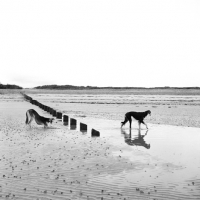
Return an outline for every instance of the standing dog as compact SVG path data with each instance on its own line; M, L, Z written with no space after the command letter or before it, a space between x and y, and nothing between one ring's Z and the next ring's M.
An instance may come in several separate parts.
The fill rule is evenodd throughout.
M55 119L53 118L48 118L41 116L33 109L29 109L26 113L26 119L25 123L29 125L31 125L32 120L35 119L36 123L39 125L44 125L44 129L45 128L48 126L47 123L53 123L51 122Z
M134 112L134 111L126 113L125 116L124 122L121 122L121 127L127 123L125 122L128 122L129 120L130 126L131 129L132 118L130 117L132 117L136 120L138 121L139 129L140 129L141 122L142 123L147 126L145 127L148 129L147 125L145 124L143 120L144 120L144 119L148 114L151 115L151 111L149 110L148 110L144 112Z

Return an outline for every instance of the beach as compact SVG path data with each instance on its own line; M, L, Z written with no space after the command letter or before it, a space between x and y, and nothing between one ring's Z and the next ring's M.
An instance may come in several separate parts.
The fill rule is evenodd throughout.
M47 104L70 115L77 117L90 117L100 119L104 119L119 120L119 125L124 119L125 112L134 111L142 112L150 109L152 113L151 117L148 117L144 120L149 123L191 127L200 127L200 91L196 89L187 90L187 89L162 89L137 89L129 90L59 90L27 90L27 94L43 103Z
M160 96L139 94L135 97L131 94L94 94L76 93L70 94L42 92L26 91L26 94L44 104L52 107L71 117L76 118L78 123L83 122L88 124L89 129L86 133L81 132L78 127L72 131L69 126L64 126L62 120L57 119L45 129L34 122L31 128L25 125L25 114L28 109L34 109L41 115L47 117L53 117L38 107L25 100L19 92L13 93L0 93L0 157L1 161L0 182L0 199L27 199L48 200L52 199L85 200L102 200L119 199L128 200L148 199L157 200L172 199L195 200L200 199L200 160L199 156L200 150L200 131L199 96L190 96L184 95L174 96L170 94ZM152 115L145 118L150 130L147 130L143 126L141 132L138 131L138 124L134 121L132 131L128 127L128 123L122 130L119 123L123 121L125 112L131 110L142 111L151 109ZM100 132L100 137L91 137L90 131L93 127Z

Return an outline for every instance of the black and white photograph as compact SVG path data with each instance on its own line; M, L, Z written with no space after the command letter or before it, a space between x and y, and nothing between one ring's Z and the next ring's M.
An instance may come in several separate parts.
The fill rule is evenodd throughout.
M8 0L0 0L0 7L0 194L0 200L26 200L200 200L200 0L194 0Z

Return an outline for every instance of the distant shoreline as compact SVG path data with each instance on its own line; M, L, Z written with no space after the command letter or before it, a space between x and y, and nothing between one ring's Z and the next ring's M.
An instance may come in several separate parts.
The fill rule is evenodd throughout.
M109 86L105 87L91 86L83 86L65 85L55 85L57 84L49 85L45 85L29 88L24 88L20 86L12 84L1 84L0 82L0 89L27 89L31 90L31 89L52 90L200 90L200 87L171 87L167 86L163 87L115 87Z
M17 85L9 84L1 84L0 82L0 89L23 89L23 88Z
M88 87L80 86L82 87L76 86L62 86L60 89L59 86L54 87L46 86L38 86L40 87L33 88L11 89L12 88L6 89L1 89L0 87L0 94L11 93L17 93L24 92L28 94L58 94L79 95L187 95L185 96L190 95L188 96L195 95L200 95L200 87L153 87L149 88L141 87L98 87L86 86Z
M167 87L169 86L163 87L114 87L110 86L106 87L88 86L82 86L66 85L46 85L42 86L38 86L33 88L34 89L51 89L56 90L54 89L59 90L81 90L98 89L113 89L117 90L120 89L118 90L125 89L146 89L150 90L159 89L165 89L163 90L170 89L200 89L200 87Z
M61 89L63 90L55 89L23 89L22 92L24 92L28 94L57 94L76 95L184 95L189 96L194 95L200 95L200 89L175 89L170 88L166 89L157 89L159 88L153 89L146 88L142 89L117 89L111 88L113 89L79 89L81 90L75 89Z

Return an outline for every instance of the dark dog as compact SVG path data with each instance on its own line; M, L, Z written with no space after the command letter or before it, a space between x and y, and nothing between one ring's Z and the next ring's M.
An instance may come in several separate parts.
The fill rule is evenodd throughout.
M128 122L129 120L130 126L131 129L132 118L130 117L133 117L136 121L137 119L139 126L139 130L140 128L141 123L147 126L145 127L148 129L147 125L145 124L143 120L144 120L144 119L148 114L151 115L151 111L149 110L148 110L144 112L134 112L134 111L126 113L125 116L124 122L121 122L121 127L127 123L125 122Z

